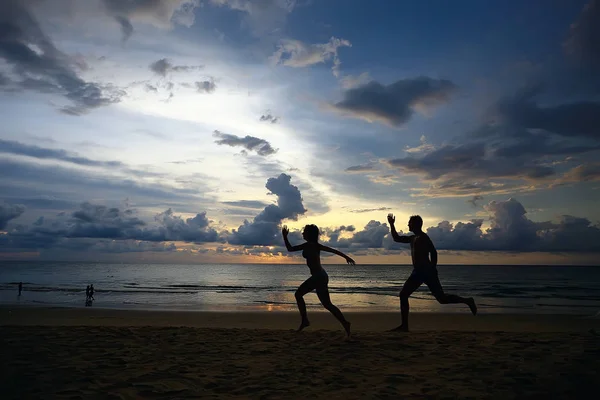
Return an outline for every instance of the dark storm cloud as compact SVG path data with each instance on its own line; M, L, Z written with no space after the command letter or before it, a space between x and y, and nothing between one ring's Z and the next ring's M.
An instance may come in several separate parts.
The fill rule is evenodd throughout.
M343 100L335 104L335 108L351 115L371 121L378 121L397 127L404 125L412 116L417 107L428 107L448 102L451 96L457 89L455 84L448 80L440 80L422 76L416 78L399 80L389 85L384 85L378 82L373 81L355 88L344 91Z
M7 204L0 201L0 230L6 228L7 224L9 221L18 217L25 211L25 206L18 204Z
M46 93L60 94L73 104L62 108L63 113L71 115L81 115L95 108L119 102L126 92L109 85L102 85L92 82L87 82L77 75L75 60L57 49L50 38L46 35L31 12L28 7L35 3L13 0L0 1L0 58L12 67L12 74L17 78L2 86L3 90L30 90Z
M247 135L244 137L240 137L235 135L223 133L215 129L213 136L219 139L214 142L220 145L227 145L233 147L242 147L247 150L256 152L259 156L267 156L276 153L278 149L274 149L268 141L255 137Z
M173 65L168 59L164 58L151 63L149 67L151 71L160 76L165 77L170 72L189 72L199 70L205 67L202 65L193 66L181 65Z
M528 89L519 91L516 95L503 99L498 102L496 111L502 123L521 129L539 129L566 137L576 137L600 139L600 102L594 101L578 101L550 106L539 106L537 99L543 91L541 85Z
M506 193L508 189L516 190L521 185L531 190L535 188L532 184L548 184L550 179L557 179L557 172L552 166L544 165L540 159L516 156L508 152L506 157L499 157L482 142L473 142L457 145L445 145L420 157L408 157L383 161L388 167L397 169L403 173L416 175L432 184L428 189L423 189L421 194L437 197L482 195L488 193ZM501 148L496 150L502 155ZM490 182L490 178L497 181Z
M563 44L564 49L568 55L572 56L583 64L593 68L600 68L600 2L596 0L591 0L584 7L578 19L570 25L570 29L567 38Z
M229 243L241 245L281 245L281 239L280 228L281 224L284 219L296 220L299 215L303 215L306 211L303 205L301 193L297 187L291 184L291 176L282 173L277 178L270 178L267 180L266 187L273 195L277 196L277 204L272 204L265 207L263 211L254 218L252 222L245 220L243 224L236 230L234 229L228 239Z

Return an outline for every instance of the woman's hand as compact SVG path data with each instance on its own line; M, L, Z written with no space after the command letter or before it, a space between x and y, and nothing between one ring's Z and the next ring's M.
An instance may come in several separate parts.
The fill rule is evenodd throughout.
M355 265L355 261L351 258L347 256L345 257L346 259L347 264L351 265Z
M283 237L287 237L289 233L289 230L285 224L282 228L282 233Z

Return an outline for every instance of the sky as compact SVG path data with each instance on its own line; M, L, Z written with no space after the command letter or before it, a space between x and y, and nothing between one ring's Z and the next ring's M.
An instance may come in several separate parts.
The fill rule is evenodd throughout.
M407 235L407 218L418 213L440 254L439 264L597 264L600 248L600 1L455 1L449 6L447 1L269 0L2 0L0 10L0 260L50 260L187 263L300 263L302 258L286 251L280 234L282 225L289 225L292 244L301 243L301 228L308 223L320 226L321 242L345 252L360 263L410 263L410 249L392 241L386 215L393 212L398 230ZM343 263L343 259L324 256L324 263Z

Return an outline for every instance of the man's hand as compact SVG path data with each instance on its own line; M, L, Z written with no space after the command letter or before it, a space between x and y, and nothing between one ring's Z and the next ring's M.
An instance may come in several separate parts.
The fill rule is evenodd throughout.
M285 237L287 237L289 233L289 230L285 224L282 228L282 235Z
M355 261L351 258L350 257L346 257L346 260L347 264L351 265L355 265Z
M391 213L389 213L387 219L390 225L394 225L395 221L395 218L393 214Z

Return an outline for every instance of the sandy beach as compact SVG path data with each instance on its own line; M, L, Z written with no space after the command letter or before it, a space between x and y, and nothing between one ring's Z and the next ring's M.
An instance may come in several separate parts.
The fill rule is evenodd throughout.
M0 313L2 398L134 399L145 398L287 398L416 398L449 399L574 398L600 390L600 320L576 316L508 315L413 314L411 333L395 334L384 331L396 325L398 315L389 313L348 313L347 318L353 322L354 335L348 341L331 315L319 312L310 314L312 326L298 335L293 331L300 318L294 313L219 313L128 311L121 310L2 307Z

